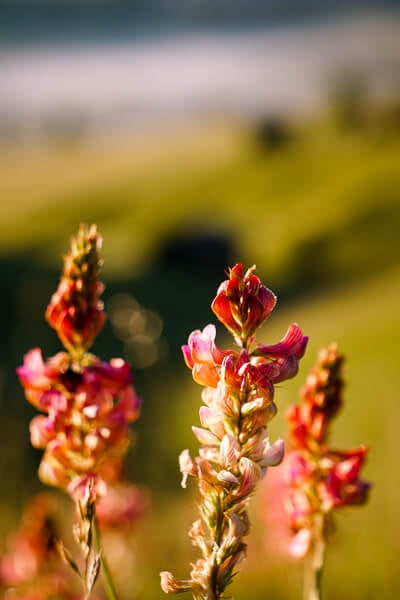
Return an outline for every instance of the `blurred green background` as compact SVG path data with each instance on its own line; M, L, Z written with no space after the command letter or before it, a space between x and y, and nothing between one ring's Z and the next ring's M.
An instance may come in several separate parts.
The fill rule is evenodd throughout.
M215 22L210 4L190 3L193 12L175 10L174 19L153 21L151 13L119 12L100 2L96 20L88 29L90 10L79 2L64 22L44 3L38 3L47 19L39 32L29 19L17 20L31 6L21 3L18 14L5 2L0 63L0 76L13 75L0 94L0 321L1 325L0 360L0 552L7 534L17 522L26 499L42 488L35 475L41 454L30 447L28 425L35 412L25 400L14 372L28 349L39 346L47 357L61 349L55 335L43 320L45 307L58 282L62 256L80 222L96 223L104 238L104 299L109 321L92 349L101 357L123 356L132 363L136 387L143 400L142 418L132 427L135 440L127 462L127 476L151 490L152 504L136 531L130 588L125 582L121 598L162 599L157 572L167 569L184 578L195 555L185 534L195 516L193 487L182 491L176 457L184 447L197 451L190 425L197 424L201 390L183 364L180 348L191 331L216 321L209 307L226 268L236 262L257 266L259 277L278 295L278 305L259 337L270 344L280 339L290 323L297 321L311 340L298 376L276 389L279 416L271 423L272 438L285 435L284 409L294 401L320 346L336 341L347 358L345 406L336 423L331 440L341 448L365 443L371 448L365 475L374 484L368 506L344 511L337 517L337 530L328 553L325 583L327 600L395 599L400 595L400 571L397 558L400 545L397 427L400 417L398 398L400 263L400 49L398 12L323 15L304 10L297 22L288 1L283 13L249 11L245 28L239 18L230 22L228 8ZM261 518L262 498L257 494L251 508L253 527L248 540L250 554L231 590L237 600L300 598L301 566L275 557ZM103 88L94 86L90 97L78 98L93 67L106 89L121 49L129 59L116 84L116 101L111 115L112 89L104 103ZM133 96L143 83L142 105L136 106L132 95L122 96L133 51L139 53L146 72L133 73ZM270 59L277 67L283 58L276 90L268 68ZM310 76L301 72L310 57L318 58ZM213 72L214 54L225 56L221 71ZM228 348L231 342L218 327L218 346ZM227 72L232 75L214 96L215 85ZM203 69L203 76L190 87L191 77ZM197 49L195 64L191 63L192 49ZM54 50L58 60L46 63Z

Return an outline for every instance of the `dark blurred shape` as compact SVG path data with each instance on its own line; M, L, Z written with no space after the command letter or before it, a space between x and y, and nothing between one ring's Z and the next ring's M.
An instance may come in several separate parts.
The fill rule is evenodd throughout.
M269 116L259 121L255 126L255 136L259 146L263 149L271 151L279 149L284 146L292 140L293 135L287 122L285 122L284 118L277 116Z
M159 250L159 260L161 264L180 268L202 270L209 272L214 271L221 273L233 262L233 245L231 239L224 234L211 231L200 231L193 233L186 229L176 233L164 241Z

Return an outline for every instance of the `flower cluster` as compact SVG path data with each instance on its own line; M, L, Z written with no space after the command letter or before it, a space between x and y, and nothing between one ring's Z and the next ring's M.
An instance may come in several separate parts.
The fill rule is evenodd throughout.
M33 349L25 356L24 365L18 368L18 375L25 390L27 399L39 410L48 414L34 417L30 426L31 440L33 447L45 449L39 470L39 476L44 483L73 490L77 490L78 482L96 473L106 481L113 482L119 478L122 460L128 446L128 426L139 414L139 400L133 389L129 365L121 359L114 359L108 363L102 362L93 356L88 356L86 366L74 365L67 353L60 353L44 363L40 349Z
M39 476L44 483L68 489L72 496L77 496L81 485L98 477L98 485L91 485L95 495L102 490L101 480L113 482L119 478L122 460L128 447L128 425L139 416L140 402L132 386L132 377L129 365L120 358L103 363L95 356L86 352L105 320L99 295L104 286L97 279L101 260L99 253L101 238L93 226L89 228L81 226L77 237L72 239L71 252L64 258L64 269L58 290L53 296L46 312L47 319L55 329L68 352L61 352L44 362L41 351L38 347L25 354L24 363L17 371L29 402L44 414L36 416L31 422L30 429L32 446L45 449L39 470Z
M189 533L192 543L200 549L202 556L193 566L190 580L179 581L169 572L161 572L161 586L165 593L191 591L195 598L207 600L220 599L232 579L236 567L246 554L246 545L243 540L249 530L247 507L251 494L269 466L278 465L282 459L285 448L281 439L271 445L266 426L277 410L274 401L274 384L293 376L297 370L298 362L305 350L307 339L296 324L291 325L281 342L270 346L256 342L255 333L277 304L274 294L264 286L254 272L254 266L244 273L242 265L236 264L229 272L229 279L222 283L212 304L212 308L217 317L233 335L239 348L235 350L220 350L215 344L216 329L213 325L206 326L203 331L194 331L183 349L185 362L192 371L194 380L203 386L202 399L204 403L199 412L202 427L192 427L193 431L201 445L198 457L192 458L188 450L182 452L179 459L183 487L190 475L197 480L199 495L198 506L201 518L195 521Z
M31 442L33 446L44 450L38 474L44 483L66 489L75 502L76 516L73 532L84 558L84 565L82 569L61 541L57 545L58 552L66 563L80 576L85 590L85 599L89 599L102 566L105 586L113 590L113 585L101 547L96 509L106 519L107 507L124 494L122 490L113 492L111 487L119 482L123 462L129 443L129 424L139 416L140 401L133 387L130 366L120 358L104 362L88 351L105 321L101 296L104 287L98 278L101 262L100 251L102 240L95 226L88 227L81 225L78 234L71 242L71 250L64 260L64 267L59 285L46 311L46 317L66 349L44 362L40 348L35 348L26 354L23 365L16 369L28 401L43 414L34 417L30 425ZM119 515L115 515L115 523L125 517L125 523L135 518L135 510L140 512L138 493L134 496L127 483ZM98 502L109 493L109 497L102 505Z
M342 374L343 356L338 353L336 344L320 350L317 362L309 375L301 392L301 403L290 406L287 415L292 443L294 448L285 458L287 483L288 487L287 508L289 514L293 536L289 546L289 551L293 556L298 557L315 554L316 549L323 548L326 536L331 527L331 514L334 509L349 505L358 505L366 503L370 484L360 478L360 471L365 461L367 450L365 446L345 451L339 451L330 447L327 440L330 424L342 405L342 393L343 383Z

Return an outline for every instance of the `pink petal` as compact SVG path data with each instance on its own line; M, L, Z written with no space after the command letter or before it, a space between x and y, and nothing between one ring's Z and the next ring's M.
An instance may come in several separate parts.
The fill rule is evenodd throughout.
M289 544L288 550L291 555L295 558L304 558L310 549L311 545L311 532L307 529L301 529L292 539Z

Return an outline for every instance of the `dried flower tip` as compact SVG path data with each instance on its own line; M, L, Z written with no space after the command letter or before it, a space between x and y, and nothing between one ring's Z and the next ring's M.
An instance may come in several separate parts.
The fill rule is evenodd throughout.
M55 546L58 553L63 562L68 566L81 577L81 574L79 568L73 558L70 552L61 540L55 540Z
M88 560L88 564L86 574L85 584L88 596L91 593L93 588L97 580L100 570L101 563L101 559L100 555L92 551L89 556Z
M160 574L160 582L162 590L167 594L173 593L171 594L186 592L191 590L192 585L190 580L183 580L179 581L171 573L163 570Z

